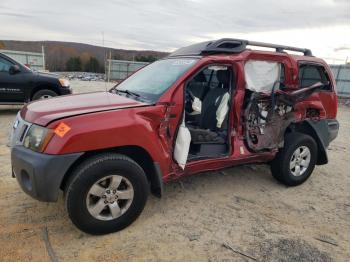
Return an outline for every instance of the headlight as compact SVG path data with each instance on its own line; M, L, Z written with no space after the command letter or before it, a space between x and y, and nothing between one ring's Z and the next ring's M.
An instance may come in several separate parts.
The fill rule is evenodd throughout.
M24 139L24 145L25 147L37 152L43 152L48 143L54 134L52 130L47 128L36 125L33 124L28 131Z
M69 80L62 78L60 78L59 81L62 87L69 87L70 85L70 84Z

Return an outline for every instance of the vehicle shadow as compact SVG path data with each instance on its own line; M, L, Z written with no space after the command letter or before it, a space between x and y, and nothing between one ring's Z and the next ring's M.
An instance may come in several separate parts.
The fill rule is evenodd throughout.
M188 208L192 209L191 212L200 213L203 207L209 203L213 204L223 202L223 198L241 199L245 200L244 193L263 191L282 187L272 177L267 165L244 165L211 172L206 172L182 178L178 180L170 182L164 185L164 194L161 200L150 193L146 206L139 219L130 226L128 230L142 230L143 227L147 227L154 223L158 225L162 224L162 218L173 224L172 218L177 217L179 220L184 214L189 212ZM61 191L57 203L47 203L41 202L31 199L23 193L18 193L30 204L31 208L30 217L27 221L34 228L41 228L44 222L49 231L56 237L68 234L71 239L93 239L94 236L84 233L77 229L69 219L68 215L65 209L65 199ZM248 201L255 201L254 199Z
M270 190L274 190L278 191L282 190L286 187L279 183L272 177L269 166L265 164L252 164L248 165L243 165L210 172L205 172L189 176L173 181L169 182L164 185L164 191L161 200L155 196L151 195L141 216L146 219L150 218L159 212L166 213L171 209L170 207L176 206L180 203L186 203L191 207L193 202L199 205L204 202L214 202L221 198L230 198L248 194L255 194L255 192L265 192ZM180 210L178 212L186 212L186 209Z
M17 112L21 109L9 109L1 110L0 108L0 115L12 115L17 114Z
M17 113L20 109L21 111L22 105L15 105L11 106L5 105L0 105L0 115L5 115L3 116L17 114Z

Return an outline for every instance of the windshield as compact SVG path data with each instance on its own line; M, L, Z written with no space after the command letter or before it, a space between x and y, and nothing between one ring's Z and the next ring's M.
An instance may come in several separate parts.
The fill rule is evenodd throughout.
M116 87L111 90L113 92L117 92L121 94L128 95L131 97L136 98L142 99L151 102L156 102L163 93L173 84L189 69L196 63L198 59L188 58L183 58L179 59L166 59L157 61L143 68L123 81Z

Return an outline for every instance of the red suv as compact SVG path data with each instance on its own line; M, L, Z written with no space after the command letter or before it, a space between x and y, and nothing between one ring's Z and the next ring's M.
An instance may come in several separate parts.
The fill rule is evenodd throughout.
M60 189L65 192L67 210L72 221L80 230L93 234L102 234L121 230L133 222L142 212L150 191L159 197L163 192L163 183L195 173L250 163L269 163L272 174L279 182L289 186L296 186L307 180L316 165L326 164L328 160L326 150L329 144L337 135L339 127L336 117L337 111L337 99L334 80L329 66L322 60L311 55L311 50L235 39L223 39L197 44L179 49L166 58L150 64L129 77L108 92L99 92L61 97L29 103L19 112L13 127L11 156L13 173L23 190L31 196L42 201L56 201ZM248 45L274 49L273 51L251 50ZM301 56L289 54L285 51L301 52Z

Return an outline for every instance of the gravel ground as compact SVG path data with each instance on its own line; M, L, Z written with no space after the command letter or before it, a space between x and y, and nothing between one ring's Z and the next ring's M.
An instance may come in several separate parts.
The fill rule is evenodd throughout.
M166 185L164 197L160 200L151 196L140 218L128 228L118 233L96 237L81 232L72 225L64 209L64 203L62 195L57 203L42 203L31 198L21 191L15 179L11 178L10 151L6 146L9 128L20 106L10 107L0 106L0 261L22 261L26 260L41 261L85 261L89 260L102 261L110 260L115 261L247 261L255 260L261 261L350 261L350 163L349 159L350 149L350 108L343 106L339 109L340 133L329 149L330 164L317 167L309 180L301 186L289 188L277 183L270 174L268 166L262 165L240 166L217 172L205 173L183 179ZM83 82L73 81L72 86L75 93L97 90L103 90L113 85L99 82Z

